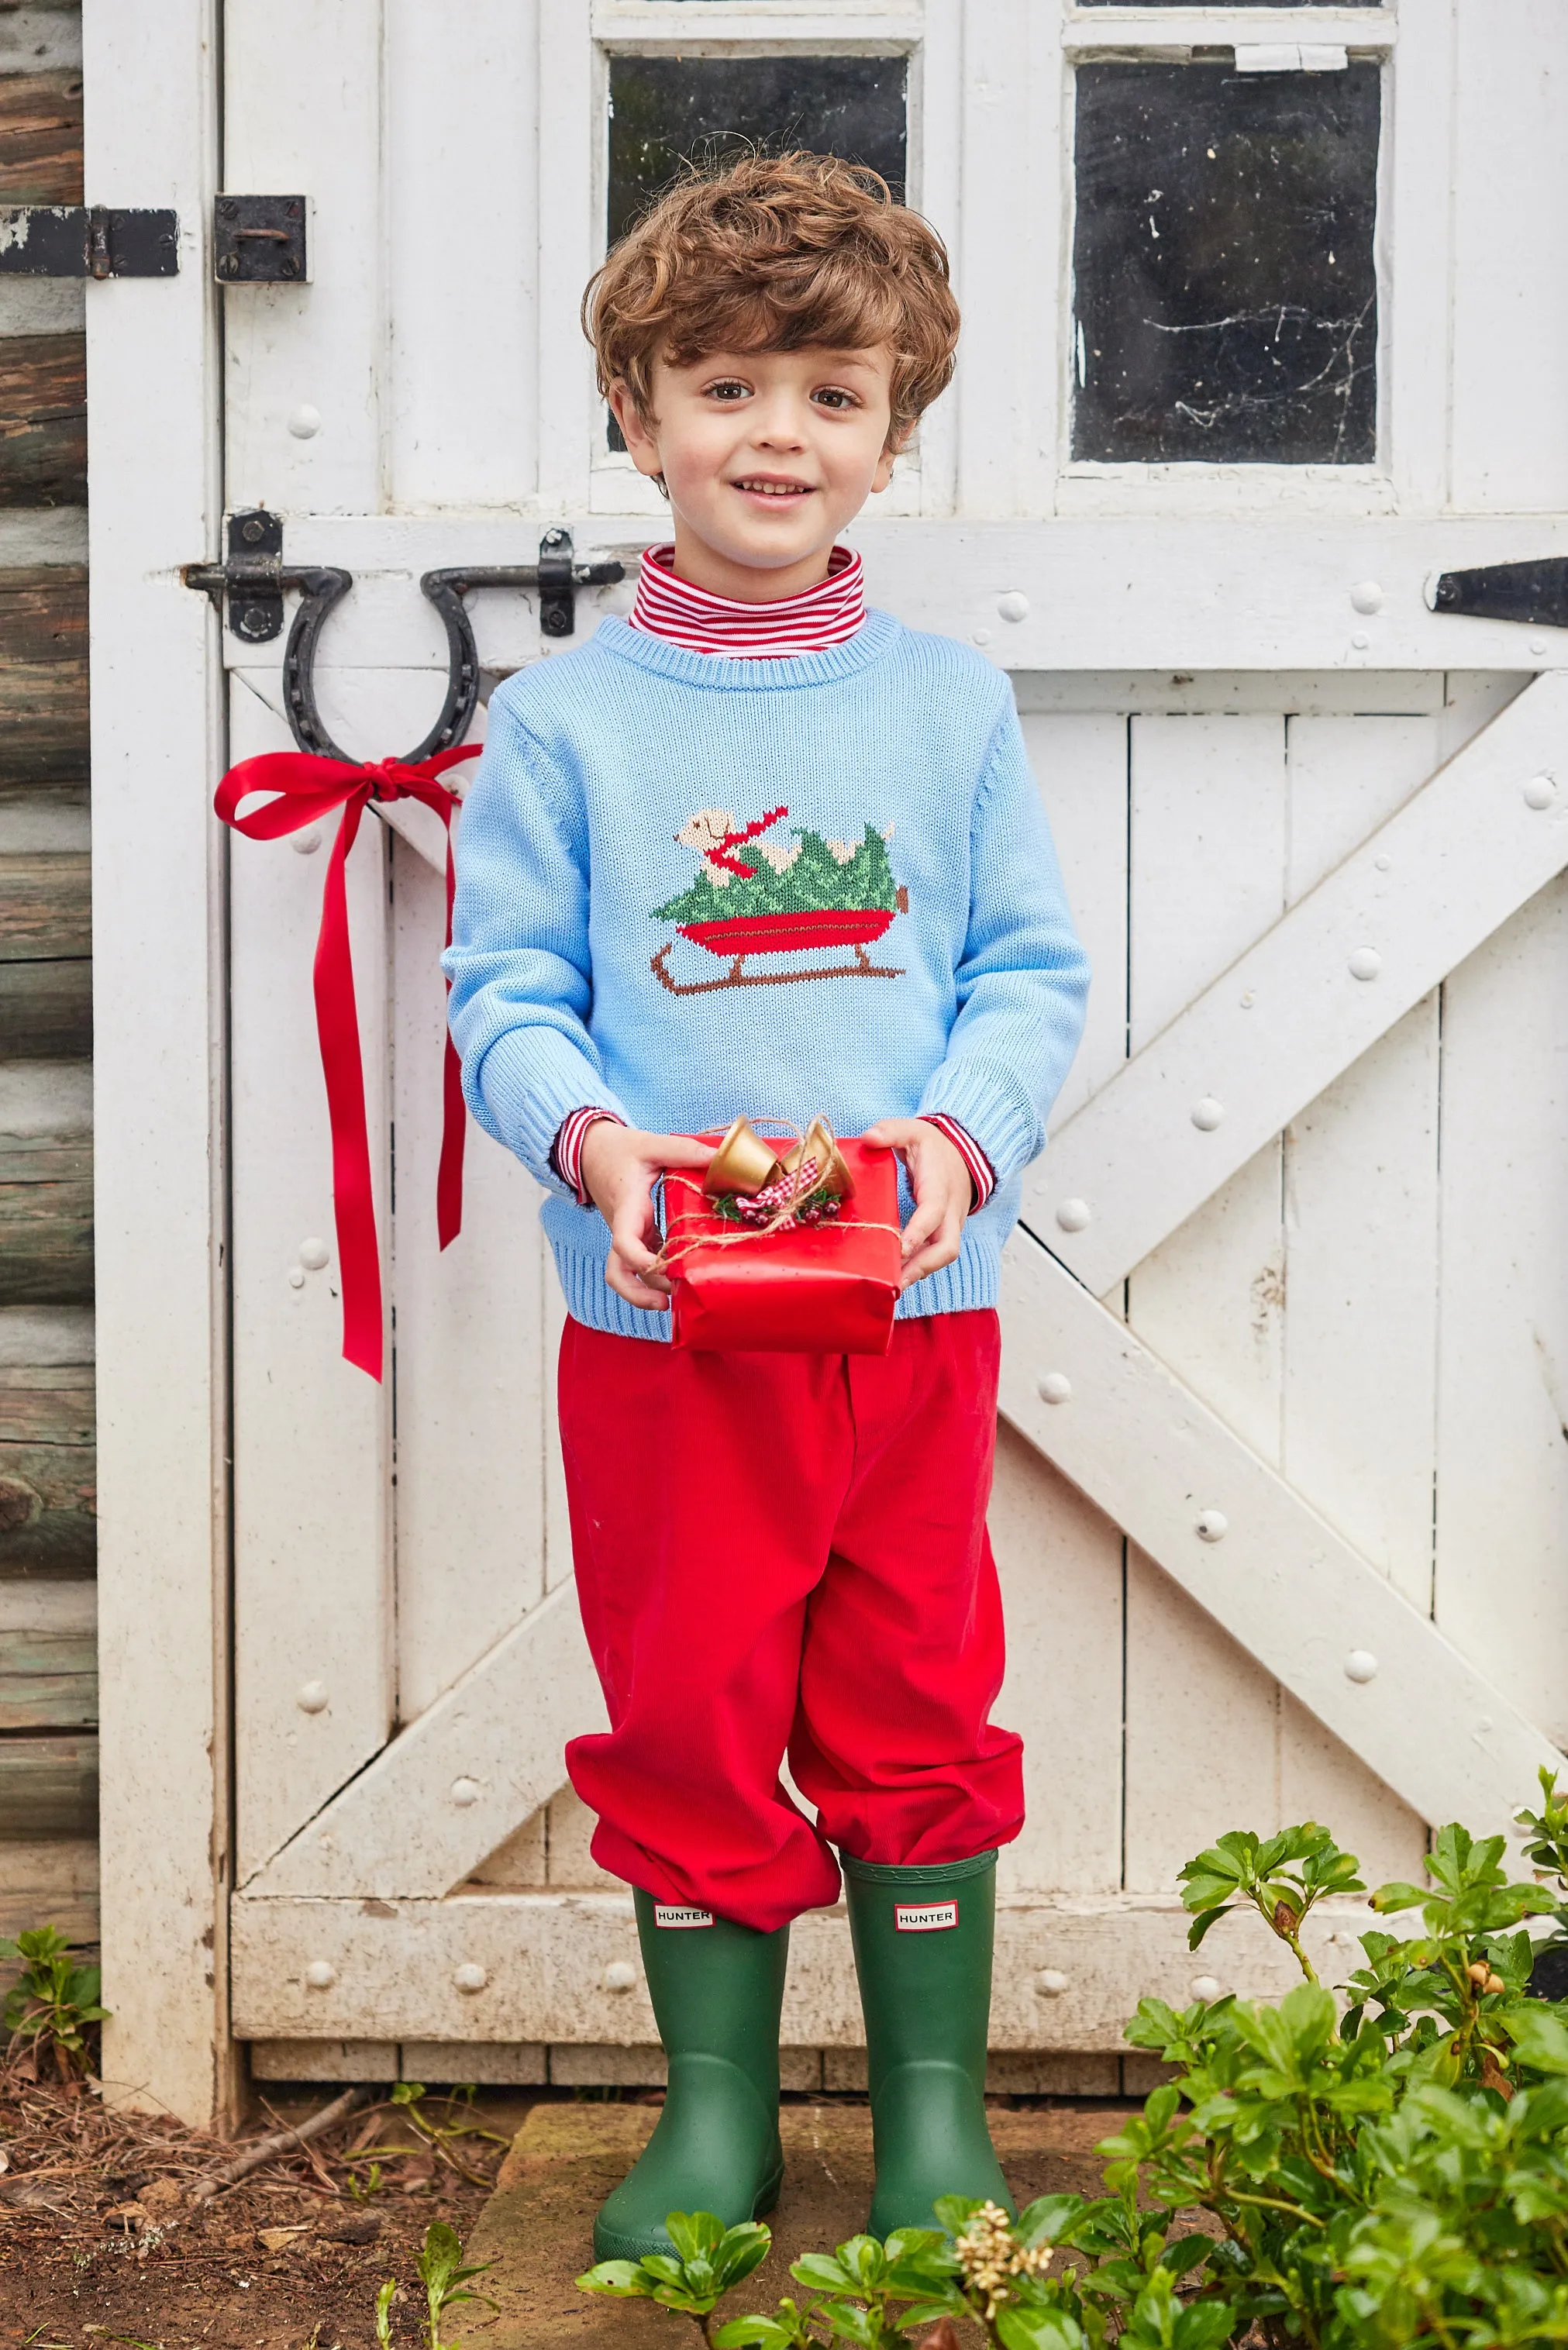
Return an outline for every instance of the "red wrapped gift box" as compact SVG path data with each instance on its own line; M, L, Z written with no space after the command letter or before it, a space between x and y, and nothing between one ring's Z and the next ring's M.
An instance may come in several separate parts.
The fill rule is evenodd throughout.
M697 1350L793 1351L885 1355L889 1344L901 1269L896 1159L893 1152L848 1139L838 1145L856 1187L834 1218L815 1225L735 1238L744 1229L718 1215L699 1189L700 1179L681 1170L666 1178L667 1245L672 1253L672 1342ZM710 1239L723 1245L689 1245ZM716 1144L718 1136L697 1138Z

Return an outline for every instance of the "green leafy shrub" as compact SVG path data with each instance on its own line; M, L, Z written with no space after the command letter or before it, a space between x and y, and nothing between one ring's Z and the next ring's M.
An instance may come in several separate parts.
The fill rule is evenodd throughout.
M1550 1918L1553 1942L1568 1942L1568 1803L1544 1772L1542 1811L1518 1814L1531 1862L1553 1883L1510 1881L1502 1836L1477 1839L1458 1825L1438 1831L1428 1862L1428 1887L1386 1884L1370 1898L1375 1912L1409 1918L1412 1932L1367 1931L1340 2005L1317 1979L1302 1943L1302 1924L1319 1899L1363 1891L1355 1860L1314 1823L1264 1839L1240 1831L1223 1837L1180 1872L1195 1949L1223 1918L1251 1911L1293 1950L1304 1980L1278 2002L1142 2001L1126 2037L1176 2070L1100 2152L1106 2159L1102 2197L1045 2196L1012 2221L996 2207L948 2199L937 2206L940 2231L907 2230L880 2245L866 2237L795 2262L790 2274L815 2297L707 2330L720 2285L699 2314L714 2350L790 2350L843 2341L868 2350L941 2320L976 2326L1000 2350L1210 2350L1223 2343L1345 2350L1512 2350L1568 2342L1568 2008L1529 1994L1536 1950L1524 1920ZM606 2291L596 2270L578 2282Z
M14 1941L0 1939L0 1964L20 1966L20 1975L0 2010L0 2022L13 2043L31 2048L35 2057L51 2052L62 2080L89 2068L91 2031L109 2014L99 2003L100 1974L99 1968L77 1964L65 1937L54 1926L21 1931Z

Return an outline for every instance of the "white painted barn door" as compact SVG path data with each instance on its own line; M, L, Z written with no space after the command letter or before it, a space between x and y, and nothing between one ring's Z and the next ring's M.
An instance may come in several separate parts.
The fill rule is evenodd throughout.
M1568 32L1550 0L1236 9L977 0L805 7L788 0L470 0L460 19L411 0L226 0L225 185L313 199L312 283L226 293L227 504L283 516L286 561L344 566L356 582L323 636L317 684L333 735L365 758L408 751L440 707L441 630L417 582L429 568L529 561L546 525L631 563L660 515L605 434L576 306L639 165L635 142L712 127L861 143L949 235L967 326L961 378L859 539L877 602L981 646L1010 670L1097 977L1090 1031L1008 1263L1004 1428L993 1528L1009 1594L1012 1663L1001 1716L1029 1737L1031 1822L1006 1856L995 2039L1016 2085L1116 2087L1119 2025L1139 1991L1188 1980L1174 1868L1220 1829L1318 1815L1385 1872L1415 1867L1428 1820L1500 1824L1568 1727L1568 1248L1556 1202L1568 1162L1560 1014L1568 962L1568 637L1428 608L1437 572L1568 552L1568 438L1553 392L1568 338L1568 172L1547 96ZM323 847L234 842L231 860L236 2031L271 2074L628 2079L653 2037L625 1893L594 1872L559 1750L599 1708L576 1618L549 1401L558 1306L523 1170L471 1129L463 1236L437 1253L441 887L431 840L368 824L351 871L355 948L396 1364L385 1388L344 1366L309 979ZM853 2079L858 2028L842 1919L805 1920L785 2023L799 2084ZM288 745L278 646L226 637L232 757ZM546 654L532 598L472 598L482 662L492 675ZM578 595L578 635L630 585ZM1258 268L1213 233L1244 216Z

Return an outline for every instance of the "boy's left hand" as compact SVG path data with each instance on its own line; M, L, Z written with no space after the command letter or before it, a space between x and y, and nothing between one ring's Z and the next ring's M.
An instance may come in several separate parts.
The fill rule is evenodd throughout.
M972 1196L971 1178L961 1153L939 1128L920 1118L896 1118L878 1120L860 1139L872 1146L893 1148L907 1169L916 1204L902 1234L901 1290L957 1259Z

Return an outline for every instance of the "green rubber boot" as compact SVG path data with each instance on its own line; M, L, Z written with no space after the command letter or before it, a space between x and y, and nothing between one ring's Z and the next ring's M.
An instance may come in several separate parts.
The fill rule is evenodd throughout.
M840 1854L866 2024L877 2177L868 2230L879 2239L902 2227L932 2227L935 2198L948 2194L993 2200L1012 2214L1015 2209L989 2136L984 2100L993 1944L996 1855L992 1851L967 1861L935 1866L884 1866Z
M666 2102L649 2144L624 2181L607 2198L594 2223L595 2258L637 2260L648 2252L673 2251L663 2220L670 2210L713 2212L727 2227L759 2217L774 2207L782 2180L783 2158L779 2130L779 2024L787 1960L788 1928L764 1934L716 1917L707 1925L659 1925L659 1915L688 1919L707 1914L659 1903L639 1889L634 1896L642 1956L654 2012L670 2065Z

